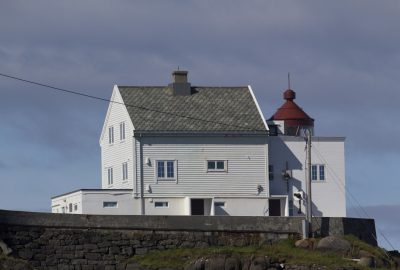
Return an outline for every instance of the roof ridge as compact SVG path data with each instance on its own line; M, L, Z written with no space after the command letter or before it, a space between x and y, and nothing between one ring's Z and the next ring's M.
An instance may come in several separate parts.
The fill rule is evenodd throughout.
M246 86L201 86L193 85L190 87L195 88L244 88L248 89L248 88L247 84ZM168 88L168 86L147 86L149 85L144 86L134 85L130 86L124 85L117 85L118 88Z

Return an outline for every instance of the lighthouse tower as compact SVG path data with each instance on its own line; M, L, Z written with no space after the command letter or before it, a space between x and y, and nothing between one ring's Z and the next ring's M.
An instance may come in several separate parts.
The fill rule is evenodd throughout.
M312 118L299 107L294 101L296 94L292 89L288 89L283 93L283 97L286 101L275 113L268 121L270 122L270 135L276 135L280 134L290 136L304 136L306 130L311 130L313 135L314 123L314 119Z
M322 216L341 217L346 216L345 174L344 137L330 136L314 136L314 120L300 107L295 103L296 94L291 88L283 92L284 103L267 122L269 127L268 159L269 191L269 215L292 216L304 216L307 204L305 194L307 184L306 177L308 172L307 167L311 169L311 182L313 198L311 211L313 216ZM310 166L306 162L305 140L306 130L310 130L312 135L311 162Z

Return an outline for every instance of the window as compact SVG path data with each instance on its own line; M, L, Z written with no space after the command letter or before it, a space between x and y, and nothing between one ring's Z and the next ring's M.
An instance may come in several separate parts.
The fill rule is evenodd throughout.
M62 207L62 211L61 209L62 213L65 213L65 207Z
M125 122L121 122L120 125L120 139L121 141L125 140Z
M225 207L225 202L214 202L214 207Z
M274 166L272 165L268 165L269 176L269 180L274 180Z
M320 165L319 168L319 177L321 181L325 180L325 169L324 165Z
M113 144L114 142L114 129L112 125L110 128L109 126L109 144Z
M171 160L160 160L156 162L157 166L157 179L160 180L175 180L176 178L176 170L175 161Z
M129 163L125 162L123 163L122 164L122 180L127 180L128 178L128 164Z
M207 171L210 172L225 172L226 170L227 161L225 160L208 160L207 163Z
M115 201L103 201L103 208L116 208L118 207L118 203Z
M76 204L74 204L74 211L77 211L78 209L78 205Z
M317 169L318 165L312 165L311 168L311 179L313 180L317 180Z
M169 206L169 202L165 201L157 201L159 202L155 202L154 206L156 207L154 208L168 208Z
M73 203L69 203L68 208L70 213L71 212L73 211L72 204Z
M311 180L316 181L324 181L325 179L325 165L312 165L311 168Z
M113 183L113 168L111 167L107 169L108 175L108 185L112 185Z

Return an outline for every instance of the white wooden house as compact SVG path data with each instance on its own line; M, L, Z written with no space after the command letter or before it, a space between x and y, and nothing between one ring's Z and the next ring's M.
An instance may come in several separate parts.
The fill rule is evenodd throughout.
M297 164L305 161L299 148L304 147L304 141L296 135L278 131L290 126L289 119L272 119L268 122L275 133L269 133L269 128L250 86L240 87L204 87L192 86L188 83L186 71L174 71L173 82L167 86L151 87L114 86L112 95L100 138L102 179L102 190L80 190L57 196L52 198L52 212L147 215L233 215L237 216L290 215L302 215L301 208L302 201L296 204L294 194L303 191L305 166ZM319 139L320 151L329 154L332 147L337 150L336 157L331 159L333 166L344 179L344 166L343 139ZM332 209L329 203L325 203L322 196L317 201L318 205L316 215L345 216L345 209ZM325 179L320 181L321 194L333 192L328 172ZM282 176L283 164L284 171L294 173L289 180ZM90 198L91 207L86 207L87 203L84 198ZM318 164L323 165L322 161L318 160Z

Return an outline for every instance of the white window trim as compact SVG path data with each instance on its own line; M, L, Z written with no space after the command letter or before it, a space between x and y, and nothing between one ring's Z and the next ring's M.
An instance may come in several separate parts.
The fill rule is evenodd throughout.
M324 164L311 164L311 179L312 183L325 183L327 178L326 171L326 165ZM312 167L315 166L317 167L317 179L313 180L312 177ZM323 166L324 168L324 178L322 181L320 178L320 166Z
M169 208L169 201L155 201L154 204L154 208ZM158 203L164 204L160 206L156 206L157 202Z
M159 182L176 182L177 184L178 178L178 169L177 171L178 164L177 160L169 159L159 159L155 160L155 167L154 165L155 171L155 177L156 183ZM174 177L169 177L171 178L166 177L167 176L167 167L166 163L169 161L170 161L174 163ZM164 162L164 177L158 177L158 162Z
M227 173L228 171L228 160L218 159L209 159L205 161L205 166L207 174L208 173L215 173L213 172L220 173ZM224 169L208 169L208 162L215 162L215 167L217 166L217 162L221 162L220 161L224 162Z

